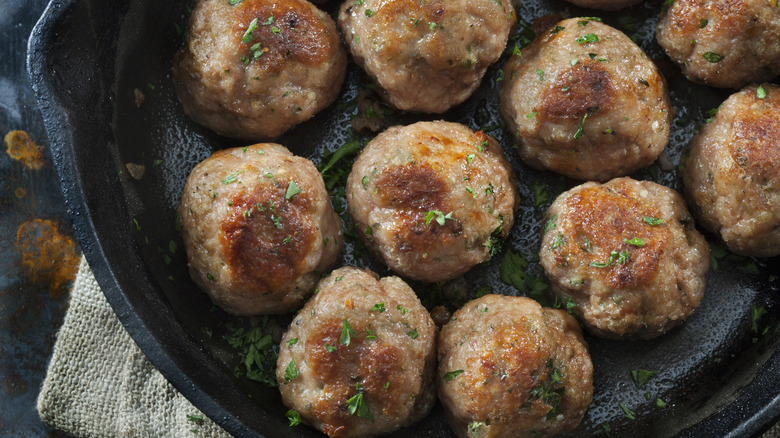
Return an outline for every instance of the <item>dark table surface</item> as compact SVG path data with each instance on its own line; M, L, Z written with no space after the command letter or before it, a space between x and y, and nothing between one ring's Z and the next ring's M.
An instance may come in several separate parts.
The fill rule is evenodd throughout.
M0 377L2 384L0 395L0 436L36 437L40 436L61 437L65 436L42 423L36 409L36 400L51 354L56 335L67 308L68 292L77 271L80 251L73 240L71 228L60 191L58 179L48 155L47 140L26 72L25 61L28 38L31 30L47 4L47 0L0 0L0 136L4 139L0 156L0 240Z

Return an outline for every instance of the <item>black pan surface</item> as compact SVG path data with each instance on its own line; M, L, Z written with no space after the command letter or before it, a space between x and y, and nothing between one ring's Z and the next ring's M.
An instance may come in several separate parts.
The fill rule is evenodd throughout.
M43 114L52 154L80 244L107 298L130 334L154 365L201 410L236 436L298 437L319 435L307 426L289 427L277 390L243 376L238 350L225 341L225 335L260 326L278 334L290 318L234 318L216 309L189 279L174 212L189 169L216 149L246 144L217 136L189 120L181 110L171 83L171 57L180 45L190 5L187 1L139 1L53 0L41 18L30 39L28 70ZM705 235L715 247L717 269L711 272L702 305L682 326L653 341L620 342L588 337L595 370L595 399L573 436L738 437L757 436L780 417L780 361L778 323L780 258L754 259L734 256L719 250L717 236ZM671 65L653 39L660 2L652 0L617 14L580 9L560 1L528 0L517 7L519 16L526 24L549 12L570 16L595 16L635 37L643 49L665 67L677 115L667 159L633 175L681 190L677 165L696 129L730 93L690 83ZM528 169L519 160L498 115L498 82L502 61L491 68L476 95L455 109L436 117L399 113L386 108L389 122L405 124L424 119L444 119L483 129L500 141L519 176L523 200L515 226L504 247L529 259L529 276L543 276L536 262L542 210L561 192L579 183L549 173ZM358 88L367 88L371 82L352 64L338 102L277 141L317 163L347 142L368 140L372 135L351 132L350 123ZM462 283L473 297L475 289L518 295L528 294L500 280L502 253L468 273ZM451 437L439 405L428 419L390 436ZM453 310L461 303L448 292L450 286L412 284L425 303L443 302ZM338 264L357 264L387 274L384 267L366 257L360 246L349 245ZM640 389L630 375L637 368L659 372ZM125 163L143 164L147 172L140 181L129 176ZM531 28L520 24L516 37L521 44ZM136 106L136 89L144 95L143 105ZM348 170L349 156L335 167ZM336 184L334 202L338 210L341 201ZM324 7L332 12L339 6L332 1ZM667 404L659 409L656 399Z

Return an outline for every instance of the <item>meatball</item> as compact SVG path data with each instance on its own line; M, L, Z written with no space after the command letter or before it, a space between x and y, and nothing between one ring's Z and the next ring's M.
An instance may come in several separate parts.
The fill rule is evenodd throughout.
M632 6L641 2L643 0L566 0L571 3L578 6L586 8L590 8L609 11L614 11L626 8Z
M603 184L588 182L561 194L546 211L539 257L540 262L551 282L551 291L563 302L576 305L572 308L590 332L598 336L615 339L649 339L659 336L679 324L692 313L701 301L705 287L705 279L709 266L709 245L697 230L681 196L671 189L649 181L636 181L629 178L618 178Z
M319 172L309 160L292 155L286 148L277 144L267 143L219 151L196 166L188 177L178 209L191 277L210 297L214 302L228 312L239 315L252 315L262 313L286 313L299 308L311 293L320 277L319 273L335 263L342 245L343 224L331 207L329 195Z
M185 44L174 57L173 76L177 93L185 111L192 119L225 136L250 140L273 139L294 126L307 120L334 101L345 78L347 59L334 21L306 0L244 0L234 5L225 0L200 0L192 13Z
M347 0L342 5L338 20L348 46L357 63L377 82L384 92L383 97L399 109L431 113L441 113L467 99L476 89L490 64L498 60L506 45L516 19L511 1L480 0L359 0Z
M561 310L544 308L530 298L495 295L487 295L468 303L441 329L438 345L438 392L452 429L458 437L550 436L569 432L579 424L593 397L592 363L579 326L574 318Z
M346 266L335 271L319 283L319 291L296 316L281 341L276 373L284 405L298 411L304 421L332 437L355 437L386 433L422 419L429 413L436 400L434 379L436 326L412 289L398 277L380 278L371 271Z
M504 68L505 76L500 93L501 114L518 141L520 155L525 163L535 168L551 170L576 179L604 181L631 173L652 163L661 153L668 142L673 113L664 79L652 61L623 33L591 18L574 18L562 21L538 37L517 56L511 56Z
M751 83L769 80L780 74L780 13L776 0L675 0L661 16L657 25L657 40L670 58L679 65L683 72L690 80L722 88L740 88Z
M476 132L461 124L439 121L391 127L368 143L357 159L347 180L346 195L350 213L363 240L369 249L380 256L391 269L405 277L428 282L444 281L458 277L475 265L489 259L512 226L518 201L515 176L497 141L480 130Z
M780 87L763 83L759 88L755 86L748 87L728 98L710 123L703 126L693 139L689 156L684 166L683 177L687 195L693 210L701 224L712 232L719 233L731 251L744 255L764 257L780 255Z

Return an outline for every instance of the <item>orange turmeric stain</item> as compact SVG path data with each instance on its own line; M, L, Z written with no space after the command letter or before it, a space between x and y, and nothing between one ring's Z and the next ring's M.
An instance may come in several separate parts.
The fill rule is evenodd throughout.
M35 170L40 169L43 165L43 156L44 151L43 147L34 142L25 131L19 130L9 132L6 136L4 140L7 152L10 157L20 162L29 168Z
M80 260L73 239L60 233L56 223L50 220L34 219L22 224L17 231L15 244L21 255L21 263L26 268L29 279L35 283L48 284L50 296L55 299L60 297L62 293L62 286L75 279Z

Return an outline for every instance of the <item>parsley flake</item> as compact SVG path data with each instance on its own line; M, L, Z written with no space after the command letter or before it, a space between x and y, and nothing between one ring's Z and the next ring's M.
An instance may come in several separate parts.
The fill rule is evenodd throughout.
M385 311L385 303L383 302L379 302L381 303L377 303L372 306L371 311L375 311L381 313Z
M302 191L301 190L295 182L294 180L291 180L286 192L285 197L285 199L290 200L296 195L300 193Z
M630 245L632 245L638 247L644 247L645 245L645 240L640 238L634 238L630 239L624 239L624 242Z
M444 226L447 219L453 220L452 216L452 212L445 215L443 212L437 210L428 211L424 216L425 225L429 226L434 217L436 221L440 226Z
M721 61L724 57L725 56L710 51L703 54L702 57L706 60L711 63L716 63Z
M643 216L643 221L649 225L654 226L660 225L663 224L663 220L662 220L658 218L647 216Z
M343 322L342 331L340 337L340 344L343 345L349 346L351 341L351 336L355 336L356 334L346 319L345 318Z
M289 422L289 427L293 427L297 426L301 424L301 417L299 412L293 409L291 409L286 412L286 416Z
M594 43L599 41L599 37L593 33L589 33L584 35L577 38L576 41L579 44Z
M460 369L456 370L445 373L444 378L447 381L451 381L458 376L464 372L464 370L463 369Z
M756 90L756 95L758 99L762 99L766 98L767 94L763 86L764 85L759 85Z
M367 419L373 422L374 421L373 416L369 408L365 402L363 392L359 392L347 400L347 406L349 411L351 415L357 414L361 418Z
M284 379L287 382L291 381L299 376L299 372L296 366L296 364L294 358L292 358L285 370Z

